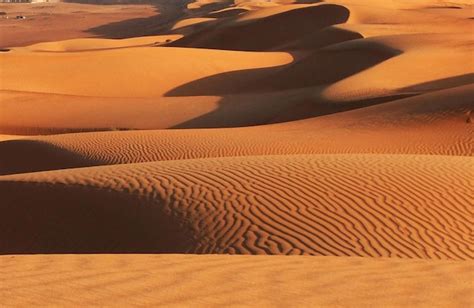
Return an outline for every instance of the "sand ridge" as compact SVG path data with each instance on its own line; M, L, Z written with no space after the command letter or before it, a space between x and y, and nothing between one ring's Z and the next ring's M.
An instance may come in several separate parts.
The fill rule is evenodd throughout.
M302 104L311 116L341 111L340 105L351 101L364 101L381 102L393 96L427 93L472 83L473 63L462 59L472 59L472 39L463 29L470 28L470 22L460 18L452 17L457 22L441 33L433 32L418 34L393 28L391 33L365 38L363 32L345 27L346 23L335 25L331 22L321 27L295 25L282 37L266 34L273 31L274 19L293 18L304 23L306 15L323 14L319 10L327 6L332 10L344 10L365 12L369 6L360 5L356 7L323 3L276 6L272 8L251 10L232 17L221 18L219 22L197 30L178 40L176 34L120 40L85 39L35 45L0 54L3 62L0 107L4 118L0 124L2 133L39 134L61 132L60 127L81 131L128 129L157 129L173 127L203 127L191 125L207 114L212 119L204 127L243 126L265 124L282 114L297 114ZM229 40L228 30L239 36L228 42L241 46L248 35L241 35L240 25L256 27L254 39L261 33L281 52L251 53L225 50L190 48L181 40L207 40L221 44L224 49L233 48L224 41L213 39L211 34L222 29L224 37ZM421 10L415 12L424 16L427 27L439 25L439 16ZM44 117L50 127L35 127L40 120L38 106L50 111L54 117ZM415 28L418 17L409 16L395 24L409 25ZM358 23L367 26L381 26L378 21L369 19ZM91 108L98 108L99 115L85 118L80 114L89 113ZM63 123L74 123L77 118L81 122L76 129L65 127ZM148 45L163 42L167 46L176 45L181 47L158 48ZM215 110L230 110L222 117L214 118ZM327 102L337 103L335 107L327 108ZM34 120L17 120L28 115ZM314 29L308 34L300 29ZM122 115L132 113L136 115L127 118ZM396 10L388 6L383 12ZM234 115L242 119L234 122ZM252 16L249 21L245 21L245 16ZM290 112L289 105L297 106ZM70 77L69 71L78 72ZM219 120L230 117L230 121ZM342 109L351 108L346 104ZM60 110L70 111L59 114Z
M117 164L198 158L286 154L337 154L345 153L459 155L468 156L472 154L472 125L468 124L473 89L472 85L460 87L402 99L369 107L296 121L286 122L282 115L274 120L283 123L250 127L205 129L126 131L65 134L37 137L29 137L0 143L0 174L16 173L110 164ZM239 114L232 110L228 113L217 113L214 117L222 117L227 123ZM201 122L188 123L195 126L209 124L209 120L218 120L202 118ZM290 105L286 117L295 112L294 107ZM35 160L28 159L31 152L35 152ZM300 111L307 113L309 108L302 106ZM249 117L244 114L245 120Z
M474 161L472 157L474 73L472 26L472 3L466 0L320 0L157 0L130 3L126 1L100 0L86 3L0 4L0 41L0 255L0 305L91 305L242 306L311 306L466 307L474 305L472 214Z
M469 214L472 209L468 170L472 169L474 161L470 157L367 155L297 155L240 157L188 160L96 167L12 175L0 177L0 188L5 202L2 208L2 232L8 240L0 248L3 253L109 252L171 252L269 254L297 254L448 259L472 259L472 243L469 233ZM35 220L24 225L32 214ZM40 210L36 205L39 201L43 206Z

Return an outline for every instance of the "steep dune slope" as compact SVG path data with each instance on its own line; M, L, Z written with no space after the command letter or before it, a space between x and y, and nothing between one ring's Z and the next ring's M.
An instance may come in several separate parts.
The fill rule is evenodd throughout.
M1 232L4 239L0 247L1 253L130 252L172 252L270 254L304 254L338 256L382 256L445 259L472 259L472 240L470 232L471 190L469 185L473 160L467 157L426 156L354 155L275 156L189 160L88 168L0 177L1 207Z
M303 117L297 110L303 104L308 115L320 115L358 107L363 101L375 103L385 101L393 96L419 94L473 83L473 66L461 59L469 59L472 52L468 34L433 35L405 35L354 40L333 45L308 53L252 53L180 48L154 48L148 47L75 53L13 52L0 54L6 61L2 68L3 79L0 100L1 115L0 132L24 134L124 129L156 129L174 127L220 127L264 124L283 115L294 120ZM205 115L207 124L192 124ZM72 78L67 72L81 68ZM82 114L90 114L91 110L96 110L92 116L83 117ZM289 106L297 106L294 112Z
M126 305L182 307L187 306L221 306L230 303L245 306L339 306L343 303L359 306L411 306L414 300L418 307L449 306L466 307L472 303L472 292L471 275L474 269L471 262L352 258L316 257L239 256L144 255L48 255L44 256L2 256L0 260L4 269L0 275L3 280L0 296L8 306L26 306L33 302L48 305L88 305L110 305L110 300L119 298L121 304Z
M307 6L299 6L281 7L284 9L269 9L271 12L247 18L246 17L254 12L247 13L236 17L232 20L226 20L210 28L205 28L187 36L170 44L170 46L193 47L238 50L268 50L279 46L286 43L291 40L296 40L305 34L305 29L311 29L314 31L336 24L344 23L349 18L349 12L345 7L336 5L327 5Z
M338 112L407 95L424 93L473 83L472 38L465 29L471 29L472 21L457 15L438 15L426 9L422 1L414 3L395 1L384 3L343 1L339 4L304 4L276 5L262 9L249 8L235 16L218 18L209 25L191 32L169 45L246 49L245 45L264 44L253 49L277 49L287 52L243 52L192 48L148 47L153 44L176 39L176 35L135 38L127 40L78 40L41 44L1 53L0 134L46 134L63 132L109 130L248 126L266 124L273 119L295 119ZM357 30L352 26L387 27L392 30L367 39L365 31ZM393 24L409 26L420 31L415 32L397 28ZM199 19L209 11L189 15ZM442 32L438 28L446 20L447 25ZM388 14L394 18L383 23Z

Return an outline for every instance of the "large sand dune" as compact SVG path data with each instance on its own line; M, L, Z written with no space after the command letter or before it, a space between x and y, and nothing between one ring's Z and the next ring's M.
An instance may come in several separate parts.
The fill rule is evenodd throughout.
M169 35L122 40L83 39L35 45L25 48L14 48L9 52L0 53L2 82L0 86L1 132L27 134L126 129L156 129L174 127L220 127L265 124L282 115L291 119L330 113L382 102L402 96L425 93L473 83L472 36L463 30L472 28L462 19L451 32L415 34L394 30L388 35L365 38L360 33L337 27L310 27L313 31L303 31L304 37L290 35L280 41L280 52L246 52L192 48L156 48L170 39L174 45L189 38ZM280 11L263 14L263 19L302 10L319 10L328 4L305 6L300 5ZM256 10L232 18L237 25L260 20ZM246 36L232 40L240 45ZM242 36L250 31L235 31ZM426 18L434 14L423 13ZM274 37L272 33L264 37ZM225 23L232 22L224 18Z
M173 48L133 47L94 52L86 51L78 53L33 53L14 52L1 54L2 60L2 90L102 97L150 97L163 95L179 85L219 73L223 73L239 69L261 68L278 66L290 63L293 59L291 55L286 53L248 53L228 51L212 51L195 49ZM251 80L241 78L233 81L238 82L251 82ZM71 70L78 73L71 75ZM124 84L119 89L117 84ZM175 69L179 73L173 73ZM262 73L255 76L260 77Z
M50 254L46 256L1 256L0 305L108 305L112 303L179 306L239 305L278 306L447 306L466 307L474 305L472 216L474 75L473 4L466 0L324 0L214 0L93 1L37 4L0 4L0 35L0 254ZM106 255L110 253L186 253L222 255ZM281 256L226 256L222 254L275 255ZM66 256L61 254L103 254Z
M472 257L469 221L471 196L469 182L474 161L466 157L365 155L282 156L189 160L76 169L1 177L0 187L2 198L2 233L6 239L0 248L3 253L116 252L173 252L334 255L339 256L381 256L446 259L466 259Z

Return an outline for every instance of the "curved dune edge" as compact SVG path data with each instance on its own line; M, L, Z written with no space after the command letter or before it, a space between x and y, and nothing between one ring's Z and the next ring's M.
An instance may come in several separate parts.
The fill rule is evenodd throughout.
M474 91L472 24L473 0L156 0L156 11L149 6L107 6L59 3L59 15L46 13L54 4L31 4L32 8L9 16L26 15L26 20L0 18L1 45L26 47L0 48L0 306L82 306L97 305L186 306L331 307L474 307L474 239L472 232L474 158L472 154ZM27 6L6 4L4 10ZM67 11L83 5L84 11Z
M83 38L79 39L72 39L60 41L40 43L35 44L24 47L12 48L13 51L34 52L76 52L81 51L102 50L122 48L142 47L151 46L156 46L181 38L183 35L172 34L168 35L149 36L124 39Z
M269 307L280 306L318 306L405 307L409 306L426 307L468 307L474 305L472 278L474 262L465 262L330 257L289 257L269 256L251 257L245 256L141 255L42 255L38 256L2 256L2 285L0 292L3 304L10 306L27 305L110 305L119 297L121 305L161 305L169 307L198 306L216 306L229 305Z
M131 131L83 133L30 137L0 143L0 174L8 174L90 166L201 158L262 155L367 153L372 154L418 154L470 156L473 127L469 112L474 106L471 99L474 92L474 85L459 87L349 111L297 121L283 122L300 113L309 116L312 104L295 107L289 102L288 111L273 119L281 124L237 128ZM221 118L229 123L234 115L239 120L239 109L246 115L245 106L238 105L226 111L212 113L189 122L190 126L203 126L212 122L222 123ZM23 113L22 121L38 121L34 114ZM261 114L268 117L272 107L271 101ZM255 111L255 104L250 104L248 108ZM12 100L11 109L19 104ZM35 159L30 159L31 153L35 153ZM93 116L84 119L88 122ZM145 115L155 115L150 112Z
M17 135L14 135L0 134L0 142L10 140L17 140L23 138L28 136Z
M1 253L162 252L265 254L303 254L337 256L360 256L447 259L472 259L470 232L471 194L470 181L473 159L468 157L390 155L287 155L188 160L86 168L6 176L0 177L0 193L2 197L0 224L4 240L0 247Z
M71 52L9 52L0 54L0 61L2 61L2 82L0 86L1 90L99 97L153 97L161 96L180 85L189 83L195 80L215 75L237 70L278 67L293 62L292 54L281 52L257 53L215 50L176 48L132 47L97 51ZM246 81L242 76L240 82ZM260 73L253 77L261 77Z
M268 44L252 53L223 50L210 50L195 48L129 47L135 44L155 41L157 37L141 37L124 40L84 39L39 44L28 47L33 50L48 50L57 52L37 52L22 48L0 54L3 61L0 100L1 134L39 134L78 131L245 126L267 123L279 115L314 113L318 115L341 111L336 108L324 108L331 102L349 108L352 102L367 101L379 102L392 96L424 93L473 83L472 68L464 61L472 56L472 47L470 34L471 22L461 15L445 16L423 8L423 1L417 1L414 8L398 13L401 8L410 7L409 3L392 1L388 4L365 1L357 6L342 0L342 5L322 3L277 6L275 1L270 8L249 11L229 18L222 18L206 27L192 30L173 44L187 46L196 41L198 47L243 47L242 40L248 40L248 45ZM276 25L287 25L286 20L296 20L289 32L280 37ZM364 35L366 28L383 27L383 31L374 37ZM178 36L163 35L160 44ZM398 29L399 24L411 30ZM308 34L300 29L312 29ZM211 114L209 122L199 118L207 118ZM249 36L246 26L252 28ZM307 109L300 111L301 103ZM322 14L324 19L314 18ZM439 32L439 26L447 29ZM273 52L260 52L268 49Z

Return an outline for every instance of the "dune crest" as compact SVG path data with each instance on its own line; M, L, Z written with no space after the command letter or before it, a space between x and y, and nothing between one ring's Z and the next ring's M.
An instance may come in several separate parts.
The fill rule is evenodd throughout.
M200 158L282 154L330 154L353 153L382 154L417 154L471 156L472 152L471 144L473 128L470 124L471 97L474 90L472 85L460 87L402 99L369 107L296 121L284 122L302 114L306 115L315 107L302 105L298 111L290 105L286 114L273 119L266 117L266 121L283 122L278 124L238 128L126 131L83 133L30 137L0 143L0 174L28 172L89 166ZM233 116L237 122L242 119L248 121L250 111L256 116L256 106L252 103L248 112L241 114L232 109L227 112L210 111L208 116L201 115L200 119L188 122L188 127L205 126L224 122L229 124ZM38 123L38 116L24 114L24 122ZM271 105L263 110L267 113L276 106ZM31 152L35 152L35 160L28 159ZM160 116L150 112L152 118ZM65 111L61 110L58 116L63 115Z
M48 305L241 306L474 307L472 222L474 165L472 144L474 115L473 4L466 0L169 0L70 0L44 3L0 3L0 255L1 271L0 306Z

